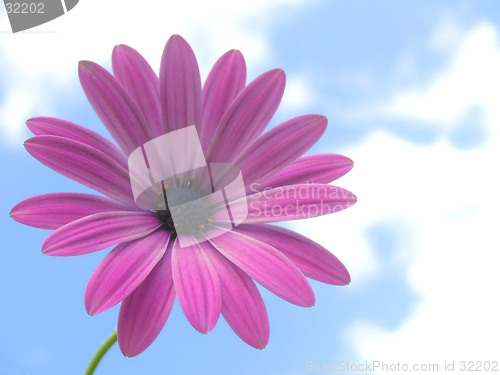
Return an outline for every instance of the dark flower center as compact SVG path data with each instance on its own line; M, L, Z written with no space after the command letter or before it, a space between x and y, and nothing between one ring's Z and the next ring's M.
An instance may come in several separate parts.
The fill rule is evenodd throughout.
M197 236L203 233L209 227L212 222L211 215L213 211L208 202L199 191L200 190L189 181L188 183L182 183L178 182L172 186L165 185L163 191L163 197L166 209L159 210L155 211L162 223L161 228L175 235L186 235Z
M160 220L163 224L162 224L161 228L175 235L176 236L177 234L175 229L173 220L171 215L170 210L166 209L168 210L164 210L156 211L156 212Z

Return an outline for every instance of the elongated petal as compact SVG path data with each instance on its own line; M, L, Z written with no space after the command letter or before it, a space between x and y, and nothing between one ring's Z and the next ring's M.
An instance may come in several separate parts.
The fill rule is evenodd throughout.
M159 230L143 238L117 245L101 262L92 275L87 285L85 296L85 306L87 311L91 316L102 312L112 307L123 300L129 295L140 285L163 256L166 251L170 235L167 231Z
M263 349L269 341L270 329L269 321L264 302L255 284L250 277L230 262L212 247L206 247L206 252L215 268L219 276L221 286L222 300L222 315L234 331L244 342L253 347L259 349Z
M152 135L155 137L162 135L160 100L159 95L159 81L157 76L146 60L137 51L130 47L125 45L118 45L113 49L112 60L113 72L118 81L124 86L128 93L138 106L151 130Z
M304 236L292 231L279 227L271 225L241 225L237 227L239 232L257 239L274 247L290 259L306 276L315 280L334 285L346 285L350 283L350 277L349 273L343 264L329 251L322 246Z
M237 229L212 239L210 241L218 251L261 285L288 302L301 306L309 307L314 305L315 299L312 289L302 273L287 257L273 247L269 245L240 233Z
M127 159L124 154L123 151L110 141L99 134L91 130L77 124L57 118L45 117L36 117L27 121L28 128L36 135L53 135L71 139L92 147L102 152L115 161L124 168L127 168Z
M256 182L260 181L284 168L303 154L318 141L326 129L327 123L326 117L318 115L304 115L289 120L275 127L258 138L250 145L234 160L234 164L238 165L241 169L243 178L247 188Z
M279 69L275 69L262 74L254 80L238 94L227 110L222 118L209 148L207 159L212 162L230 162L251 142L261 134L273 116L277 109L283 95L285 84L285 73Z
M248 215L244 222L250 224L294 220L315 217L338 212L351 206L356 202L356 198L354 194L344 189L334 186L323 184L291 185L276 188L247 196L248 211ZM238 204L233 205L237 210L241 210L245 206ZM241 217L242 213L237 212L233 212L233 216Z
M197 244L192 246L181 248L177 240L174 244L172 254L172 273L175 287L181 307L187 319L195 329L202 333L208 333L216 324L221 311L221 296L220 285L217 273L206 254L201 244Z
M160 70L160 95L162 108L163 128L163 132L165 133L192 125L196 125L199 134L201 123L201 117L202 95L201 82L199 70L195 55L187 42L180 35L174 35L168 40L163 53Z
M70 139L57 136L45 135L29 138L25 143L25 147L30 154L43 164L69 178L119 201L132 206L135 205L132 195L129 174L122 166L102 152L94 148L79 142Z
M94 214L72 222L61 227L47 237L42 246L42 251L46 254L54 256L70 256L86 254L107 248L118 243L129 241L145 236L161 226L162 224L154 213L146 212L135 212L113 211Z
M35 227L45 229L56 229L75 220L100 212L115 211L128 211L133 210L133 208L120 204L106 197L91 194L73 193L49 193L31 197L20 202L14 206L10 214L13 219L21 223Z
M117 81L112 75L99 65L89 61L81 61L79 65L79 76L82 87L92 107L114 139L127 156L135 149L144 143L152 139L150 130L141 112L135 103L123 87Z
M123 300L120 310L118 321L118 343L123 354L128 357L136 356L148 348L160 333L168 318L175 299L175 290L172 277L171 264L171 252L173 241L170 241L166 252L144 281L127 297Z
M246 65L243 56L240 51L234 50L230 50L220 57L211 70L204 84L202 93L203 97L202 128L201 129L200 140L204 150L207 150L211 140L216 131L222 117L238 93L244 88L246 79Z
M303 156L273 176L259 184L252 185L252 192L262 191L266 188L271 188L289 185L310 183L323 184L329 183L341 177L351 170L353 166L352 160L344 156L335 154L316 154Z

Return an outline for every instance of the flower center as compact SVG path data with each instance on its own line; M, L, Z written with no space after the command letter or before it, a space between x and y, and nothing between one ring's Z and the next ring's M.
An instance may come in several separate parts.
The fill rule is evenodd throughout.
M163 224L161 228L176 235L183 235L196 237L204 233L213 221L211 217L213 209L206 198L202 195L197 187L190 181L183 183L177 180L174 186L164 185L162 192L158 192L158 195L163 195L166 209L162 209L155 211Z

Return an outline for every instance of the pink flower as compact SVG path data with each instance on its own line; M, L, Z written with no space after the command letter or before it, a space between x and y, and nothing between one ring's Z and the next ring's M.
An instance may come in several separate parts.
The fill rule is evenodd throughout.
M140 54L123 44L114 48L112 59L114 76L93 62L81 61L79 67L80 80L87 98L119 147L92 131L70 122L54 118L40 117L30 119L27 124L35 136L26 141L25 146L29 153L48 167L103 194L57 193L39 195L20 202L12 210L11 215L16 221L35 227L55 230L41 246L45 255L72 256L94 252L115 245L91 276L85 295L85 307L90 315L97 314L121 302L118 324L118 341L124 356L135 356L144 351L156 338L166 322L176 296L188 320L196 330L206 334L214 327L221 313L237 335L254 348L265 348L269 338L269 321L263 301L253 280L285 300L300 306L314 306L315 297L306 277L334 285L344 285L350 282L349 273L340 261L326 249L300 234L266 223L316 216L341 210L355 203L356 197L346 190L327 184L348 172L352 167L352 160L339 155L324 154L301 156L323 135L328 119L319 115L303 115L287 121L262 134L278 107L285 88L285 73L276 68L264 73L245 86L247 68L240 51L230 50L217 61L202 88L197 62L189 45L182 37L174 35L167 42L162 59L159 79ZM222 234L188 246L182 246L169 208L145 209L137 205L131 186L128 158L133 151L155 138L195 124L205 159L210 163L231 163L241 170L245 187L247 216L244 223ZM199 197L199 183L182 181L172 189L194 198ZM203 233L219 224L208 207L203 215L192 216L207 222L199 227Z

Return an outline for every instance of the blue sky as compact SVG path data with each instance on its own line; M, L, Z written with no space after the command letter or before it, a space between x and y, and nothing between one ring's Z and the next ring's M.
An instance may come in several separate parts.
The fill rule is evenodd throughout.
M2 253L0 328L0 358L4 374L80 374L99 345L116 326L118 307L90 319L82 305L86 282L106 251L74 258L50 258L39 251L48 231L25 227L7 216L13 205L26 197L54 191L88 191L41 165L24 150L21 143L29 136L23 125L27 118L40 115L60 117L83 124L107 136L79 87L76 66L79 59L90 59L109 67L112 46L119 43L129 44L144 54L156 69L164 43L173 32L183 35L193 46L204 76L215 59L229 48L239 48L246 57L250 79L269 68L283 67L288 78L285 98L271 126L303 113L321 113L329 118L329 129L311 152L341 153L355 160L354 170L335 183L356 193L360 201L352 209L334 215L286 224L330 249L350 269L353 282L349 287L334 287L311 281L318 303L311 310L293 306L262 289L271 322L271 340L266 350L258 351L241 342L222 319L213 331L203 337L189 325L176 301L169 321L157 340L145 353L126 360L115 346L99 367L98 374L216 374L228 372L242 374L308 374L306 364L374 361L442 364L446 361L499 360L497 286L498 242L495 224L499 206L497 179L492 175L498 170L500 106L500 5L494 1L446 1L434 2L294 0L255 1L251 6L223 0L160 5L148 0L140 10L133 1L110 2L104 7L95 0L82 0L74 10L57 20L26 33L11 35L4 11L0 10L0 140ZM122 6L120 15L111 17L113 4Z

